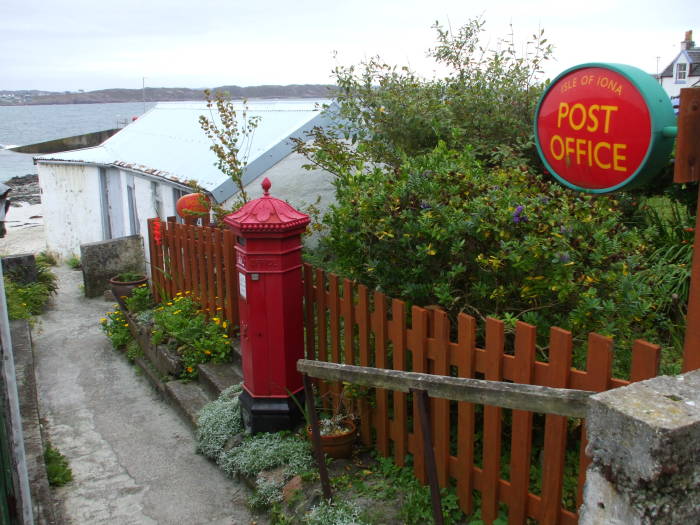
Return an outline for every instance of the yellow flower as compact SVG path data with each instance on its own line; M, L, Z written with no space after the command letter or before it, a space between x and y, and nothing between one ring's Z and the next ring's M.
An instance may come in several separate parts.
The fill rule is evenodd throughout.
M167 302L166 304L167 306L171 306L174 304L171 302Z
M228 338L228 335L224 334L223 333L223 338Z
M193 368L188 366L186 369L187 372L190 373L193 371Z
M176 296L181 296L182 294L182 292L178 292L177 291Z
M211 355L211 351L209 350L204 350L204 354L207 355Z
M221 326L222 326L222 328L226 329L228 325L226 321L224 321Z
M124 323L123 325L124 327L128 327L128 323Z
M107 319L105 318L101 318L100 320L100 324L101 323L103 324L107 322Z

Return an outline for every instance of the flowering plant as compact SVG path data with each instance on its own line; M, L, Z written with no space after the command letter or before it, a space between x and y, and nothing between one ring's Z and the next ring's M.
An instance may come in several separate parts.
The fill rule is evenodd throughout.
M118 309L118 305L114 304L114 311L107 312L104 317L100 319L101 328L107 336L115 349L124 348L132 339L126 318L121 310Z
M168 342L173 345L183 360L184 371L181 376L185 378L195 378L197 374L197 365L208 361L223 362L229 359L231 351L231 344L227 333L228 323L219 316L220 307L213 313L218 314L207 319L198 302L189 291L177 293L173 299L162 304L154 310L154 328L152 334L152 341L157 344L164 342Z

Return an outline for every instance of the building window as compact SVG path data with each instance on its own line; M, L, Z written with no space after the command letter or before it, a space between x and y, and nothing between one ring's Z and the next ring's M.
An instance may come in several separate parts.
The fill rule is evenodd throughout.
M137 208L135 187L134 184L134 179L133 175L127 176L127 200L129 216L130 230L130 235L136 235L140 234L140 227Z
M687 64L685 63L678 63L676 66L676 80L679 81L685 81L685 80L687 76Z
M156 217L163 218L163 208L162 201L160 195L159 186L157 182L151 181L151 190L152 204Z

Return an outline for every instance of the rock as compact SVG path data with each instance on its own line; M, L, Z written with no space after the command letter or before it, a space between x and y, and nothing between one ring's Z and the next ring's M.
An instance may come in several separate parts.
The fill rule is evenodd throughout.
M293 498L297 491L301 490L303 483L301 477L298 475L292 478L282 489L283 498L286 503L289 503L292 498Z
M19 207L20 203L37 204L41 204L41 194L38 182L38 175L28 174L23 176L16 176L6 181L6 184L12 188L9 194L12 206Z

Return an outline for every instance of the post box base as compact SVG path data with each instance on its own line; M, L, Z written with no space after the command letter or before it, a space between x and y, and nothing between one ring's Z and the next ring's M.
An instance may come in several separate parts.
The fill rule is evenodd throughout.
M294 395L295 401L291 396L283 398L271 398L253 397L244 389L239 398L243 422L246 433L253 434L264 432L275 432L294 429L304 418L299 406L303 407L305 402L304 393L302 389Z

